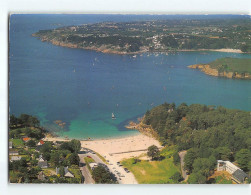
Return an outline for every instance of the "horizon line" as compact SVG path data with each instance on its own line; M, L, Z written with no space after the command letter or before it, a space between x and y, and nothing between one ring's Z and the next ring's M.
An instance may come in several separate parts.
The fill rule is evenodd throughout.
M192 12L175 12L149 11L95 11L77 12L73 12L55 11L57 12L40 11L36 12L32 11L11 11L7 14L9 15L18 14L55 14L63 14L68 15L73 14L71 15L83 14L81 15L90 14L99 14L110 15L108 14L114 15L112 14L121 15L247 15L251 16L251 13L249 12L233 12L235 11L229 12L231 11L223 12L214 12L208 11L196 12L198 11Z

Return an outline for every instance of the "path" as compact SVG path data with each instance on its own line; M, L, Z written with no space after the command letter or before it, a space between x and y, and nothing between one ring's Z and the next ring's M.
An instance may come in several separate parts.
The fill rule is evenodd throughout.
M182 176L186 182L188 175L186 174L186 170L184 168L184 158L187 152L188 151L183 151L179 152L179 153L181 165Z
M80 170L85 179L84 184L94 184L95 182L92 178L91 174L86 165L85 164L84 157L86 156L83 154L78 154L78 155L80 159Z

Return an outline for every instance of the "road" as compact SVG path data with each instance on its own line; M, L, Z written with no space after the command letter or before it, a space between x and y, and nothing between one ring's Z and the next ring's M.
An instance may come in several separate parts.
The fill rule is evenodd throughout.
M184 158L187 152L188 151L183 151L179 152L179 153L181 165L182 176L186 182L188 175L186 174L186 170L184 168Z
M127 173L124 169L123 167L118 165L117 162L111 162L109 158L105 157L107 158L105 159L109 161L109 164L106 164L95 154L91 150L87 149L88 150L82 148L80 154L79 155L80 159L80 163L84 163L84 157L90 156L93 160L97 163L105 164L109 169L109 171L115 175L117 179L119 184L137 184L137 182L132 173ZM92 178L90 173L86 166L84 166L80 169L82 169L82 173L85 178L86 178L85 183L87 184L91 184L95 183ZM120 174L120 175L118 174L119 172Z
M91 174L88 169L86 165L85 166L85 162L84 160L85 154L78 154L78 155L80 159L80 170L85 179L84 184L94 184L95 182L92 178Z

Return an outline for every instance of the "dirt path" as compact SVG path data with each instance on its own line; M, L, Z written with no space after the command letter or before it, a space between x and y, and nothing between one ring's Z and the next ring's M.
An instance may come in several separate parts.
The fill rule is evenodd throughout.
M188 175L186 174L186 170L184 168L184 158L187 152L188 151L183 151L179 152L179 153L181 165L182 176L186 182Z

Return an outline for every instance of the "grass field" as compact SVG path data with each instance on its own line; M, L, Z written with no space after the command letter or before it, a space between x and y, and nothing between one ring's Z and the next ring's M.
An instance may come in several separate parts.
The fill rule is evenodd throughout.
M123 166L129 169L134 175L139 183L144 184L154 184L171 183L175 183L169 178L174 175L175 172L180 172L180 171L179 167L174 165L172 155L173 154L175 150L171 147L162 149L161 153L165 158L164 160L158 161L149 161L143 160L140 162L135 163L137 164L133 164L133 158L124 160L122 162Z
M24 146L24 144L22 140L20 139L10 139L9 141L13 143L13 147L15 148L19 148Z
M89 163L94 163L95 162L92 158L84 157L84 160L89 171L92 173L92 169L90 167Z
M214 68L221 72L225 71L228 72L236 72L241 74L242 73L247 73L251 74L251 59L239 58L232 58L226 57L228 58L221 58L214 61L210 63L211 68Z
M232 181L223 176L217 176L215 179L215 183L218 184L232 184Z
M82 175L78 166L77 165L73 165L69 168L69 172L70 171L73 173L74 177L78 179L81 184L81 175Z

